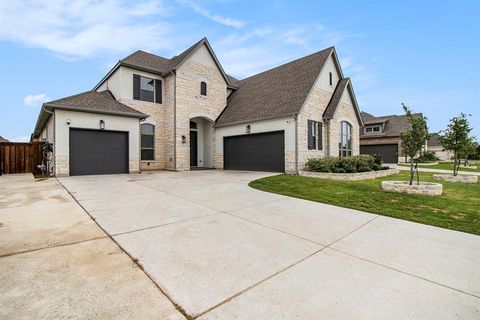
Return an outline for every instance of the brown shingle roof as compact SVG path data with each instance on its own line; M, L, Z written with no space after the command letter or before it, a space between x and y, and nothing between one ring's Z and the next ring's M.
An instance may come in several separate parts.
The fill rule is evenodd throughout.
M38 137L50 116L44 109L51 111L55 109L59 109L84 112L115 115L139 118L145 118L149 116L118 102L111 93L109 90L100 92L94 91L89 91L52 101L44 103L40 111L36 126L33 134L34 138Z
M142 68L151 70L157 73L162 73L169 69L170 60L153 54L138 50L120 61L121 64L129 66Z
M399 137L401 133L409 129L410 125L408 119L405 115L391 115L375 117L368 113L362 112L362 117L365 125L374 124L378 124L385 123L384 133L374 134L364 134L364 127L361 128L361 138L367 138L390 137ZM413 115L423 116L422 113L416 113Z
M225 74L224 70L218 61L206 38L203 38L181 53L169 59L143 51L139 50L120 60L108 74L95 86L93 90L98 89L105 80L120 66L124 66L149 72L165 76L178 67L199 47L204 44L208 47L217 65L229 86L237 87L234 84L230 83L230 79L235 79Z
M441 144L439 138L439 133L431 133L429 139L427 143L427 146L431 147L436 146L441 146Z
M339 103L343 94L343 93L347 86L349 82L349 78L345 78L340 80L337 85L332 96L328 105L324 112L323 117L325 119L332 119Z
M148 116L117 101L109 90L100 92L94 91L89 91L75 95L48 102L44 104L47 108L49 107L53 109L57 108L64 109L69 109L73 108L82 111L94 111L100 113L106 113L135 116L141 118Z
M229 96L226 108L216 121L216 125L219 126L250 121L277 117L295 114L299 112L316 79L328 58L331 53L334 49L331 47L272 69L250 77L240 81L238 89Z

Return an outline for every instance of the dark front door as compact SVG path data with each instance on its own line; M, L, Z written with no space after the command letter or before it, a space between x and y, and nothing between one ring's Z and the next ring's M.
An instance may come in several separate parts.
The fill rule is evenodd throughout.
M197 131L190 131L190 166L197 166L198 159L197 146Z
M376 154L381 156L384 163L397 163L398 161L398 144L386 144L382 145L361 145L360 148L360 154Z
M281 172L285 172L284 135L284 131L271 132L228 137L224 137L224 168L232 170L247 170L254 171Z
M123 132L100 130L95 130L75 129L71 128L69 140L69 163L71 176L80 175L113 174L128 173L128 132Z

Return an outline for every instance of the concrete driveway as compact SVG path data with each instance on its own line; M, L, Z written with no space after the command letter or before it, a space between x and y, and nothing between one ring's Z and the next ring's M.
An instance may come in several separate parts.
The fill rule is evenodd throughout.
M127 254L101 230L60 184L56 179L34 180L32 174L0 176L0 319L185 319L183 315L177 311L172 303Z
M316 319L321 318L392 319L479 319L480 312L480 237L352 210L261 192L248 187L248 181L268 175L261 173L211 171L141 173L137 175L122 175L61 178L60 182L108 234L141 265L143 269L186 316L204 319Z

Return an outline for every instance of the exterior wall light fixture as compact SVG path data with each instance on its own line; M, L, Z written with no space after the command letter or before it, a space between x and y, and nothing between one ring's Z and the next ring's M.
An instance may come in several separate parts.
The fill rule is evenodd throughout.
M246 132L247 134L251 132L251 127L252 126L248 125L246 127Z
M104 120L100 120L99 124L100 128L100 130L104 130L105 128L105 121Z
M182 143L185 144L186 142L186 136L184 135L182 135L181 139L182 137Z

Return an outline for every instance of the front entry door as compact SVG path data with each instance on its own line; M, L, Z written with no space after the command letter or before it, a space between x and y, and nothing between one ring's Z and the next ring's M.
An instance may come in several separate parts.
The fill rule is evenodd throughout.
M198 158L197 151L197 131L190 131L190 166L192 167L196 167L197 165Z

